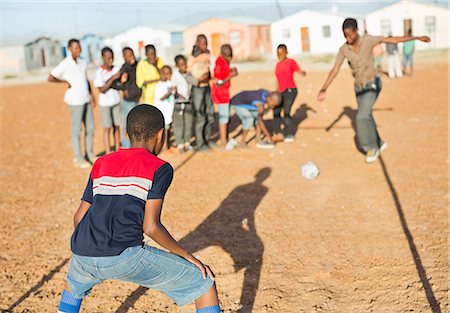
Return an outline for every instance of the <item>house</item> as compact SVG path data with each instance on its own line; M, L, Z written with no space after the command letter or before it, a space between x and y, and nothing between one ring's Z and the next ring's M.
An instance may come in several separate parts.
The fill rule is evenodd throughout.
M359 32L364 33L364 20L360 17L355 17L355 15L341 13L337 11L337 7L334 7L331 12L323 12L308 10L302 10L298 12L274 22L271 24L272 52L276 55L276 49L279 44L286 44L290 54L297 55L303 53L319 54L326 53L336 53L345 41L342 31L342 24L346 17L351 17L356 18L358 22Z
M184 29L184 26L178 25L170 25L170 26L155 28L144 26L140 26L134 27L126 31L109 38L105 39L105 45L110 47L114 51L115 57L115 64L123 64L122 49L127 46L133 49L134 52L137 59L145 59L145 45L152 44L157 48L157 55L165 60L166 63L173 63L174 55L181 53L183 49L182 37L181 35Z
M87 34L80 38L81 53L80 55L88 64L91 63L97 65L101 64L101 49L105 46L103 38L97 35L93 34Z
M404 36L410 28L413 35L428 35L432 41L428 44L420 42L416 42L416 49L420 50L437 48L440 49L449 49L449 17L450 9L446 6L433 3L422 3L411 0L403 0L396 3L372 12L366 16L366 26L369 33L373 35L382 35L386 36L390 33L395 36Z
M203 34L207 37L209 46L213 57L217 57L220 53L220 45L227 43L233 47L233 56L235 60L242 60L257 59L271 52L270 27L270 23L257 19L245 17L233 17L231 18L210 18L190 27L185 30L183 35L184 39L184 51L187 55L191 54L193 45L194 45L198 34Z
M4 46L0 48L0 59L1 64L0 64L3 77L10 75L16 75L21 73L25 71L25 48L22 44L20 45L14 45Z
M63 58L63 49L62 49L59 41L46 36L42 36L24 45L25 53L25 65L27 70L38 70L42 68L46 68L56 66Z

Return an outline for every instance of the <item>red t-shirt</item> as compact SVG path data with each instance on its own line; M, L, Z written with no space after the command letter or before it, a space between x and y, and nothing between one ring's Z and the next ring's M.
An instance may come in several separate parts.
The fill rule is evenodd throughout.
M300 70L299 66L295 60L287 58L283 61L277 62L276 69L275 73L278 81L278 92L282 92L287 89L292 88L296 88L293 76L296 71Z
M229 103L230 101L229 88L230 90L230 80L228 82L219 87L216 84L212 84L211 91L212 100L216 104L220 104ZM213 77L219 80L223 80L227 78L230 74L230 67L226 60L221 56L216 59Z

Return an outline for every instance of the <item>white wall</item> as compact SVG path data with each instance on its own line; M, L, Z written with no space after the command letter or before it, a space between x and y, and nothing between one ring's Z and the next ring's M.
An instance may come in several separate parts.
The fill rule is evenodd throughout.
M115 59L114 63L117 65L123 64L122 49L126 46L132 48L137 58L141 55L145 59L145 51L139 52L139 41L143 41L144 47L148 44L153 44L156 48L158 56L163 58L166 62L170 63L168 58L172 57L168 53L171 42L171 36L170 32L155 29L148 27L136 27L130 29L127 31L110 38L105 39L105 45L110 47L114 51Z
M3 79L3 75L14 74L18 74L25 71L25 50L23 45L18 45L14 46L5 46L0 48L0 63L2 79Z
M345 18L337 14L329 14L307 10L304 10L272 23L271 27L272 49L273 53L276 54L276 49L279 44L283 43L287 45L289 53L294 55L302 53L301 27L309 27L310 54L331 53L336 53L341 45L345 43L345 39L342 32L342 24ZM330 38L324 38L323 33L323 26L330 25ZM283 29L290 29L290 38L283 38ZM358 20L359 28L362 32L364 29L364 25L362 20Z
M425 4L412 1L402 1L392 5L373 12L367 15L366 20L366 26L369 34L374 35L388 35L382 33L381 24L383 20L389 20L391 25L391 31L394 36L404 36L404 30L403 19L412 19L412 28L414 36L428 35L432 39L431 43L427 44L420 42L416 42L416 49L421 50L437 48L449 48L449 15L450 9L431 4ZM428 33L425 24L425 19L430 16L434 16L436 21L435 29L435 33Z

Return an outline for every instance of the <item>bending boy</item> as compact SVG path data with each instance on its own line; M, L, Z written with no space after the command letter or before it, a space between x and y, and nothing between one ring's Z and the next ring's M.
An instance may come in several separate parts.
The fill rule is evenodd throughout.
M165 195L173 177L173 167L156 156L160 152L164 142L164 119L162 114L155 106L139 105L132 109L128 115L126 128L132 145L131 149L123 149L100 158L95 162L78 210L74 217L75 230L71 239L72 256L67 277L67 285L62 295L58 312L75 313L79 312L82 299L89 294L94 286L109 278L135 283L145 287L161 290L180 306L195 301L198 313L220 313L213 274L209 268L185 250L170 234L161 221L160 217ZM143 241L143 233L148 235L168 252L146 245Z

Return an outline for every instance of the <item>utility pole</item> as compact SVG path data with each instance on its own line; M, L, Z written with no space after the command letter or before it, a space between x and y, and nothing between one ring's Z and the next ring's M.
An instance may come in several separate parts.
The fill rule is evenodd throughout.
M275 0L275 1L277 8L280 18L283 18L284 16L282 11L281 6L279 2L279 0Z

